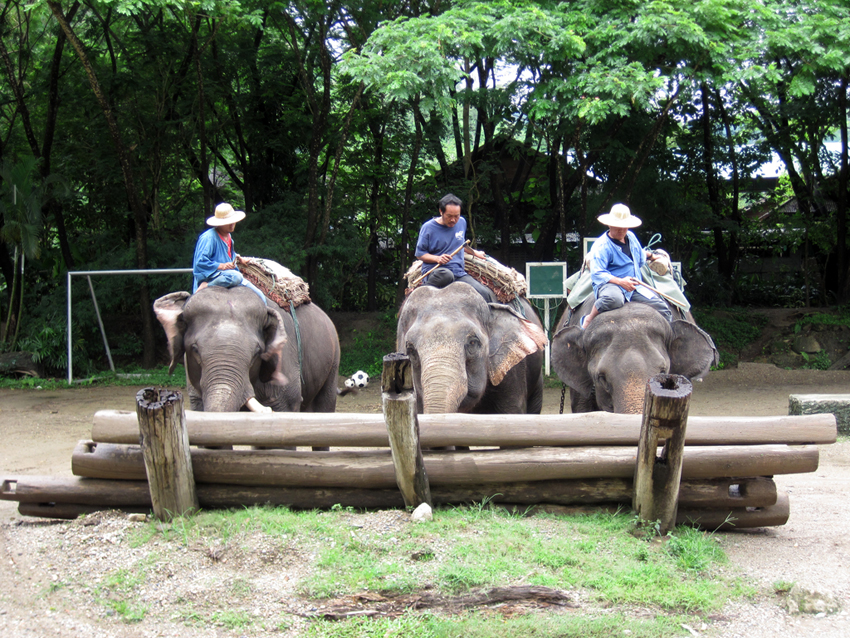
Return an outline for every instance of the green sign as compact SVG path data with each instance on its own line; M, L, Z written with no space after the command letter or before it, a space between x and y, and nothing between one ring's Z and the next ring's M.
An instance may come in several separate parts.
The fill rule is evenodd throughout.
M567 277L566 262L528 262L526 266L526 277L528 284L528 298L562 298L566 297L565 281Z

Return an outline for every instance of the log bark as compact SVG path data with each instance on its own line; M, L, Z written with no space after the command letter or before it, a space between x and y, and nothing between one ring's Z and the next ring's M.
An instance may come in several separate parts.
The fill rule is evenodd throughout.
M727 531L738 529L784 525L788 520L790 513L790 502L788 494L784 492L780 492L774 505L758 508L745 508L706 510L680 509L677 516L677 524L693 526L712 531L716 530Z
M625 479L591 479L436 487L432 491L433 503L439 505L489 502L528 505L543 503L566 505L605 503L630 504L633 491L632 481ZM397 489L384 489L243 486L207 484L196 485L199 506L205 509L225 509L267 504L302 509L328 509L336 505L361 509L403 508L405 502ZM68 504L91 507L93 511L115 508L126 510L150 511L151 503L148 481L40 476L6 477L0 484L0 500L49 505ZM683 508L708 510L765 507L775 504L777 498L775 482L767 477L682 481L678 500Z
M183 406L183 398L181 392L152 388L146 388L139 391L136 396L138 418L140 429L140 445L143 455L154 515L160 520L170 520L199 509Z
M551 415L498 415L442 414L418 415L421 447L426 448L453 446L497 447L558 446L637 446L642 418L638 415L593 412L581 414ZM262 447L385 447L389 445L385 422L382 415L354 413L207 413L188 410L186 416L190 445L210 447L244 445ZM836 442L836 420L830 413L803 416L735 417L689 417L686 445L830 444ZM92 440L103 443L137 444L139 439L138 421L135 412L117 410L100 410L94 414Z
M662 374L651 377L646 386L643 417L635 470L633 508L644 524L659 521L659 534L666 535L675 524L684 455L685 438L692 385L685 376ZM663 446L659 455L658 448L663 441Z
M382 408L387 430L394 467L397 485L408 508L414 508L423 503L432 506L430 489L419 440L419 425L417 419L417 407L413 384L413 371L408 357L404 354L394 353L383 358L382 384Z
M397 487L390 451L324 452L269 450L221 450L191 449L195 482L243 485L341 487L355 486L373 489L389 489ZM633 478L637 451L628 448L589 447L585 448L531 448L519 450L492 450L461 452L424 452L423 456L432 491L437 486L564 479L613 478ZM683 479L700 479L812 472L818 468L818 446L765 445L761 446L718 446L685 448ZM143 480L145 476L140 447L80 441L72 455L72 471L74 475L92 478Z

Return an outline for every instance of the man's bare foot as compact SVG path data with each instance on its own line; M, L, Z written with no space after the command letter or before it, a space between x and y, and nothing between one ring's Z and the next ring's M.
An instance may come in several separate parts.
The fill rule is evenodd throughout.
M208 282L205 281L200 283L197 290L199 291L203 289L208 286Z

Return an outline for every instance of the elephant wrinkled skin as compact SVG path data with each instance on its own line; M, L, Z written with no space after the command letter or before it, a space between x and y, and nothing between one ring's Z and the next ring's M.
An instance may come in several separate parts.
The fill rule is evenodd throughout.
M314 412L333 412L336 406L338 369L340 353L336 329L325 313L315 304L309 303L298 307L295 311L302 342L303 364L299 371L299 353L295 324L291 315L269 300L266 307L256 294L244 286L229 288L209 286L191 295L184 291L171 293L156 300L154 310L168 337L171 369L185 358L191 409L216 412L240 410L244 406L255 411Z
M478 413L539 413L542 407L542 351L546 338L536 313L527 301L521 300L527 319L509 307L501 304L487 304L478 292L466 283L456 282L442 289L426 286L419 287L411 293L400 310L397 334L397 349L410 357L419 413L473 412Z
M646 383L653 376L664 373L679 374L692 380L701 379L718 360L718 352L711 337L690 320L675 320L670 324L653 308L637 302L627 303L621 308L599 314L584 331L577 325L580 317L588 313L594 301L593 295L567 319L563 317L552 341L552 365L557 375L570 389L572 413L601 410L619 413L642 413Z

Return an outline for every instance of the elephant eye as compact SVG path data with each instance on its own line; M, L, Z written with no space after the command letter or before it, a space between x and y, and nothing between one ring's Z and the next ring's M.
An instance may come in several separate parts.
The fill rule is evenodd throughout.
M473 336L468 339L466 346L467 351L471 353L477 352L482 346L481 341L477 337Z
M605 375L600 373L597 379L597 382L605 391L609 393L611 392L611 388Z

